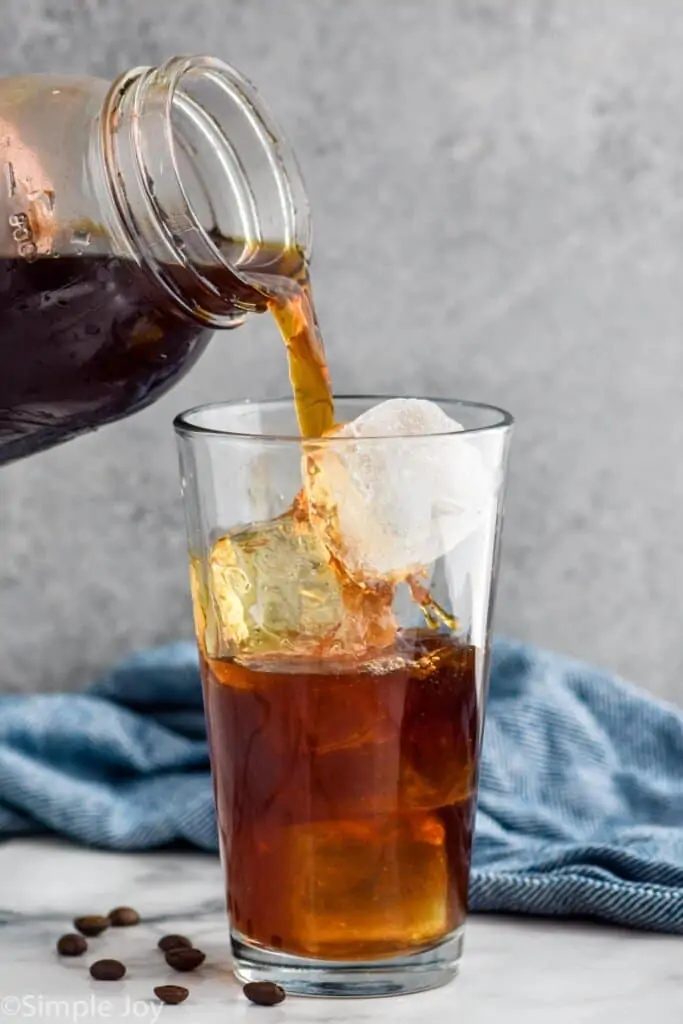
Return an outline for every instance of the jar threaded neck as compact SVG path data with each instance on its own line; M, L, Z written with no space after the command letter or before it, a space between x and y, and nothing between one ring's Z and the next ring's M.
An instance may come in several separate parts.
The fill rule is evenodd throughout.
M229 65L209 57L174 57L158 68L137 68L121 76L110 88L99 118L99 145L108 189L118 224L133 253L186 314L216 329L236 326L250 310L261 308L248 286L249 277L287 261L287 254L297 250L307 257L310 249L310 220L304 185L293 154L253 86Z

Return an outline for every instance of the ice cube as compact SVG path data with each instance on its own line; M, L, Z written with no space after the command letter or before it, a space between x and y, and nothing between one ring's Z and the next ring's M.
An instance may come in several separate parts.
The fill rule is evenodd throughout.
M407 816L381 815L362 818L295 824L280 832L285 841L278 860L289 868L293 934L308 956L345 958L351 945L371 956L434 941L443 935L449 920L449 879L445 829L437 815L419 813Z
M343 608L339 586L324 549L313 532L300 527L293 516L284 516L276 520L251 526L222 538L213 546L209 561L209 585L211 602L224 646L253 653L287 646L292 643L307 646L334 631L343 618Z
M304 476L312 524L326 547L354 578L402 579L451 551L476 528L492 499L491 477L477 446L467 437L452 439L464 429L435 403L416 399L391 399L374 407L338 429L323 445L310 445L305 459Z
M391 610L391 590L387 588L363 589L339 576L331 564L328 550L295 507L293 511L274 520L245 527L216 540L209 555L206 584L194 581L195 618L200 639L210 657L224 656L255 657L277 654L280 660L291 657L352 657L392 642L397 628Z

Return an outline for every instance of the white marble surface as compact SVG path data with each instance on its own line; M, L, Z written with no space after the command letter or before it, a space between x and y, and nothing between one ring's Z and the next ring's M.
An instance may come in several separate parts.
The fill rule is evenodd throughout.
M683 943L678 939L594 926L511 918L473 917L469 923L464 964L459 978L448 987L425 994L390 999L342 1001L291 999L272 1010L249 1005L231 975L220 871L216 858L190 853L127 855L82 850L54 840L29 840L0 844L0 1021L25 1020L94 1024L104 1020L205 1024L329 1022L377 1021L473 1024L641 1024L652 1019L658 1024L683 1023ZM129 929L113 929L92 943L83 959L59 960L54 945L76 914L104 912L119 904L134 905L144 917L143 925ZM156 947L157 938L170 931L188 934L207 954L206 964L193 975L179 976L168 969ZM87 965L100 956L116 956L128 965L127 977L120 983L96 983L88 976ZM188 1001L179 1007L164 1007L153 998L152 987L165 982L184 983L191 989Z

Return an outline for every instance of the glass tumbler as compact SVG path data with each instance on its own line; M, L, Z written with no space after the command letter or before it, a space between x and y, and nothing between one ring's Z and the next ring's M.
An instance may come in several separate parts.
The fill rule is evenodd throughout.
M193 409L175 419L189 542L191 584L235 972L241 981L270 980L297 994L351 996L407 993L444 984L456 974L461 956L476 800L477 773L489 664L489 645L511 417L500 409L468 402L440 401L439 429L428 435L405 434L400 416L383 435L301 440L291 400L219 404ZM383 399L337 398L336 420L350 422Z

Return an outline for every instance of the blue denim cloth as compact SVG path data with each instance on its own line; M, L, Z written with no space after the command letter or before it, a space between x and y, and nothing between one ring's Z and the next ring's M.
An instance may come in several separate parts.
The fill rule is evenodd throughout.
M638 928L683 933L683 714L583 664L502 639L495 644L480 782L480 796L470 893L470 909L563 916L588 916ZM216 850L217 840L195 650L183 643L137 654L83 694L0 696L0 837L54 831L82 843L122 850L141 850L184 839L205 850Z

